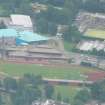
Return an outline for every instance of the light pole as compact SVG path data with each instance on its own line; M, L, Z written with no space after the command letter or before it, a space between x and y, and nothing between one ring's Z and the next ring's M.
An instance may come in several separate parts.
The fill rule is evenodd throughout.
M2 46L1 44L2 48L1 46L1 53L3 54L1 54L3 62L5 59L5 45L4 36L2 36Z

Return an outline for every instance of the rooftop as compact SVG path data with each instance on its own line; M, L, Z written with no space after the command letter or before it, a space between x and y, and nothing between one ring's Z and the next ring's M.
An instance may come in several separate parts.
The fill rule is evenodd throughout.
M17 35L17 31L13 29L0 29L0 37L16 37Z
M32 27L32 22L30 16L26 15L17 14L13 14L9 17L11 17L12 23L12 24L17 25L23 26L26 27Z
M42 35L39 35L39 34L27 31L18 31L14 29L0 29L0 37L15 37L20 40L26 42L40 41L48 40L49 38Z
M50 39L49 38L39 35L39 34L27 31L22 31L24 32L20 32L20 34L19 39L22 40L26 41L27 42L38 41L42 41Z

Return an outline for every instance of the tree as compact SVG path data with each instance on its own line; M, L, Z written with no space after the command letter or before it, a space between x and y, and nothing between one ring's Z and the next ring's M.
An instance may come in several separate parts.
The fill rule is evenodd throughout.
M99 12L105 12L105 2L103 2L100 0L93 0L95 1L91 0L86 0L86 2L84 3L82 8L87 11L92 12L96 12L94 13Z
M15 79L8 77L6 78L5 78L3 82L4 82L4 88L7 90L16 90L17 88L17 83Z
M16 91L16 93L12 94L11 95L11 99L13 103L13 105L28 105L32 104L33 101L39 99L41 96L41 91L39 87L37 86L41 85L42 82L40 80L41 77L40 76L36 76L29 74L24 74L26 75L22 78L18 80L18 87Z
M77 40L77 42L81 39L82 35L78 30L76 27L70 26L69 27L68 31L64 32L63 35L64 39L68 41L71 41L76 42Z
M80 100L76 99L73 103L73 105L84 105L84 103Z
M21 0L19 7L18 5L17 13L27 14L28 15L32 15L33 14L32 11L33 13L31 5L30 4L30 0Z
M24 90L24 92L23 96L26 104L30 105L33 101L39 99L41 97L41 93L39 89L37 88L30 87L26 87Z
M71 100L67 97L63 99L63 102L69 103L70 101Z
M48 84L46 84L44 88L45 92L45 96L50 99L51 97L52 99L52 95L54 94L54 87L52 85Z
M83 102L84 103L88 102L89 100L90 102L91 97L91 93L86 89L82 89L84 90L80 90L75 97L75 100L79 100Z
M0 82L0 87L3 87L3 84L1 79Z
M51 4L55 6L64 6L64 1L66 0L47 0L47 3Z
M0 105L3 105L4 104L2 99L2 95L0 93Z
M46 19L50 22L52 22L58 24L67 24L68 23L68 19L67 12L66 13L63 9L61 10L57 9L52 6L48 6L48 10L46 12Z
M66 0L64 6L65 11L67 14L69 20L68 24L71 25L72 25L73 22L75 17L79 10L82 4L82 0Z
M62 101L62 97L60 93L58 91L57 95L57 99L58 101Z
M32 84L33 86L37 86L41 84L42 82L42 77L39 75L36 76L32 74L25 74L23 79L26 84Z
M57 32L57 25L54 23L49 22L48 25L48 34L51 34L49 35L55 36Z
M5 29L6 27L3 21L1 21L0 25L0 29Z
M14 94L11 94L11 100L13 105L25 105L25 101L23 96L18 93Z
M93 98L94 99L98 100L100 102L105 102L105 88L104 90L105 85L105 81L102 81L98 83L97 82L92 85L90 89L91 89L91 91Z
M9 3L8 0L2 0L4 1L0 1L1 5L5 8L3 8L6 12L8 15L15 13L19 13L28 14L32 14L32 9L30 3L32 1L28 0L9 0ZM5 15L4 13L3 16Z
M48 21L45 19L41 18L37 20L36 24L36 28L37 32L46 34L47 32L48 34Z

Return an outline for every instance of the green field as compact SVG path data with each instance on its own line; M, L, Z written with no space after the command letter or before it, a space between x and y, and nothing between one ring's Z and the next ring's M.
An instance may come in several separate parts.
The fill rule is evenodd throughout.
M73 48L75 48L75 44L73 43L69 43L71 42L64 41L64 47L66 51L72 51Z
M0 71L8 74L12 76L21 76L27 73L31 73L37 75L42 75L42 77L50 78L54 78L57 79L55 78L64 79L79 79L77 80L82 79L86 79L82 76L80 75L88 72L91 72L92 70L93 69L82 67L76 67L72 66L68 67L52 67L42 66L31 64L27 65L21 64L15 64L1 63L0 66Z
M72 103L74 97L77 93L79 90L79 88L78 87L68 86L57 86L59 85L55 86L55 98L59 92L60 93L62 97L62 101L63 100L68 98Z
M98 38L105 39L105 31L104 30L94 29L88 29L85 33L84 35L90 37L94 38Z

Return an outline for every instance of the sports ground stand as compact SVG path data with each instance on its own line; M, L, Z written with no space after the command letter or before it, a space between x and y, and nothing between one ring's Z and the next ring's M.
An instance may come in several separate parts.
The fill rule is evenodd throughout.
M75 24L78 28L80 32L85 32L88 28L92 28L95 29L93 28L98 29L96 28L100 29L105 30L105 14L94 13L82 12L84 11L80 12L79 12L77 16Z
M78 49L84 51L92 51L94 49L98 50L96 51L104 50L105 52L105 41L101 41L97 40L93 41L91 40L85 41L87 40L82 40L82 42L81 40L77 46Z
M68 58L64 52L63 47L60 46L64 45L60 43L62 43L62 41L58 41L59 39L54 40L54 38L45 37L36 33L25 31L18 31L18 32L14 29L1 29L0 32L0 42L2 46L0 46L0 58L4 60L7 60L12 62L23 63L34 63L41 64L58 63L67 63L69 58Z
M80 53L76 52L75 54L71 54L73 55L73 60L74 58L73 62L75 62L77 64L81 64L81 62L83 62L91 64L93 66L98 67L104 69L105 69L105 57L101 55L100 56L102 57L100 57L96 55L91 55L87 53L90 52L94 51L94 48L98 52L102 51L105 52L105 14L95 13L91 13L84 11L80 11L77 16L75 20L74 24L83 35L84 36L77 45L76 48L76 50L77 48L79 52L80 50Z
M46 48L42 47L44 48L40 47L36 46L37 47L29 47L31 48L24 47L24 50L23 47L15 48L9 48L7 49L8 53L8 55L7 55L9 60L15 60L16 59L18 61L23 61L24 63L25 59L27 61L37 62L35 63L40 62L46 63L45 62L47 63L51 61L52 62L64 62L65 61L66 62L67 61L67 57L59 51L55 49L51 48Z
M94 13L82 12L84 11L80 12L79 12L76 19L75 24L78 28L79 30L79 31L83 33L84 37L87 37L91 39L89 39L81 40L77 46L77 50L78 49L82 51L93 51L91 50L96 49L97 51L104 50L105 52L105 40L104 42L105 38L105 14Z

